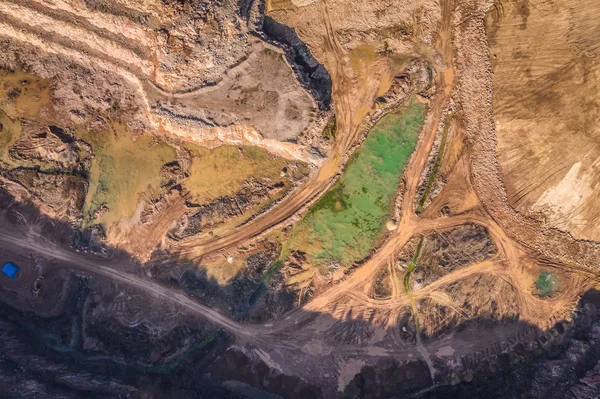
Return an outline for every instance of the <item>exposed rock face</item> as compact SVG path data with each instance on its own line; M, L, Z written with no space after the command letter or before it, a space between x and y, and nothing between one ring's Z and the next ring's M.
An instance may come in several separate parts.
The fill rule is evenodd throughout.
M325 67L314 58L305 43L300 40L295 30L280 23L270 17L266 16L263 23L262 30L267 36L286 46L288 62L295 67L295 70L299 77L301 82L308 88L317 101L320 109L325 110L329 109L331 102L331 93L332 87L331 78Z
M293 140L312 124L315 118L316 107L309 93L297 82L293 71L285 61L283 50L254 38L250 42L251 46L247 57L220 77L219 83L208 85L196 90L171 96L156 95L157 105L152 108L157 114L186 126L200 128L223 127L250 122L264 138L280 141Z
M87 144L80 140L76 140L73 136L61 128L54 126L41 126L28 124L24 127L21 137L14 145L9 148L9 154L16 162L40 164L46 168L61 171L85 172L89 169L92 155L91 148Z
M326 71L297 40L291 45L274 41L275 46L266 43L262 31L264 10L261 2L229 0L216 2L150 0L134 4L117 0L62 1L50 4L37 0L0 4L0 11L3 15L0 25L0 68L12 70L22 69L35 75L53 79L52 103L56 108L41 115L59 125L88 123L91 117L101 116L123 121L135 130L158 133L171 132L197 142L213 128L255 129L257 145L263 140L291 141L318 122L318 108L328 109L331 92L331 82ZM244 135L225 139L229 144L249 141Z
M23 186L32 195L34 203L47 212L49 216L70 221L81 219L81 210L84 204L87 187L87 179L81 176L69 174L60 174L46 173L32 169L13 169L6 174L13 181Z
M212 1L190 0L155 0L133 3L110 0L93 0L85 2L85 6L92 11L91 15L106 15L116 21L126 21L144 34L136 44L128 40L124 44L128 46L138 46L137 53L144 57L143 51L154 52L158 68L155 72L156 84L169 91L186 91L219 82L227 70L245 58L252 51L248 33L253 27L258 4L240 7L237 0Z
M169 235L175 239L182 239L209 230L213 227L242 214L263 201L265 197L269 196L271 192L277 191L283 188L283 184L276 184L271 187L257 182L248 182L243 189L231 198L219 198L207 204L188 204L191 211L187 214L179 221L178 228L174 229Z
M82 211L88 187L88 173L93 155L89 146L81 140L77 140L71 133L53 125L45 126L26 120L22 125L20 138L11 146L5 149L8 158L0 162L0 175L5 179L8 189L14 194L21 196L23 200L30 200L51 217L75 223L81 221ZM4 134L10 134L7 128Z

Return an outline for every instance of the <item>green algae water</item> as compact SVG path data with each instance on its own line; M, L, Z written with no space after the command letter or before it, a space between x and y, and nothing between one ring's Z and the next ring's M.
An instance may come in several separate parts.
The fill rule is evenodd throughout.
M309 261L315 266L322 266L336 261L345 267L366 257L383 235L384 226L390 215L398 186L406 165L415 147L424 122L426 111L425 105L413 100L406 106L383 117L373 128L360 148L346 165L343 176L311 209L303 219L295 226L288 241L284 247L283 256L294 250L300 250L306 253Z
M553 273L547 270L543 270L538 277L535 283L538 290L538 294L542 297L549 296L553 294L558 288L558 280L557 276Z

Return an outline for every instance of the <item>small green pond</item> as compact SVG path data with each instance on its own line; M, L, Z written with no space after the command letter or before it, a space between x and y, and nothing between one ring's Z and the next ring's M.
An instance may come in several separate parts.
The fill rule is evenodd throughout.
M549 271L545 270L540 273L535 283L539 295L543 297L552 295L558 288L559 283L558 278L555 274Z

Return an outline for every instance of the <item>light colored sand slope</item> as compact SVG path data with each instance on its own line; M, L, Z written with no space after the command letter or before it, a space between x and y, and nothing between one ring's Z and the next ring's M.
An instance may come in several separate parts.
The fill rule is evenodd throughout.
M600 65L597 57L600 53L600 37L597 33L600 26L600 2L590 0L557 2L542 0L503 1L488 17L488 31L494 75L494 114L498 135L498 157L511 204L520 211L544 220L552 226L568 231L577 238L600 239L600 228L596 227L600 217L600 198L597 194L600 181L600 127L598 123L600 111Z

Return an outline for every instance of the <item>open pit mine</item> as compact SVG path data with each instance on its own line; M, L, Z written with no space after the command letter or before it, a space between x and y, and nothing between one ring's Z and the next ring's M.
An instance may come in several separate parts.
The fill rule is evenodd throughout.
M294 399L465 398L591 399L600 397L600 33L600 0L0 0L0 398L184 398Z

